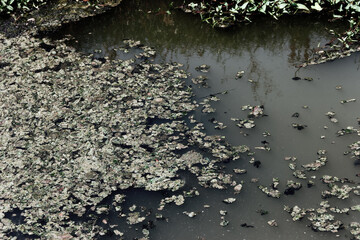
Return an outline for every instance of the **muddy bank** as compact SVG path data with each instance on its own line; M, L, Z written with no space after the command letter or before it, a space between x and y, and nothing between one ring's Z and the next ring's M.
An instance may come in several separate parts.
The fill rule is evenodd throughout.
M79 21L81 19L101 14L119 5L122 0L104 0L96 1L96 3L91 3L88 1L78 1L54 0L40 6L36 9L26 12L21 12L19 11L14 13L9 16L0 16L0 31L7 37L15 37L26 32L31 33L31 35L44 35L55 30L64 24L71 22Z

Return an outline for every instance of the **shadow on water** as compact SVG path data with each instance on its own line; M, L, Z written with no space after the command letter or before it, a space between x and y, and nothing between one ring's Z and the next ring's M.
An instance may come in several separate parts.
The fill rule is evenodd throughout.
M67 25L53 37L73 36L69 43L79 50L95 57L128 58L137 52L124 53L121 49L124 39L140 40L144 44L155 48L157 52L156 62L170 61L183 63L185 68L191 75L186 82L193 87L196 101L202 101L204 96L227 91L227 94L219 94L220 101L210 103L218 111L210 114L201 113L201 108L194 112L195 119L204 123L207 134L222 134L233 145L246 144L253 148L262 145L261 141L267 140L272 151L255 150L254 158L262 163L259 169L248 163L250 156L224 165L224 172L232 172L232 168L243 168L248 170L247 174L234 176L237 182L245 182L235 204L225 205L222 199L235 196L232 190L219 191L199 187L191 174L182 173L190 187L196 186L200 195L180 206L169 205L161 212L169 220L156 220L154 216L159 203L166 193L131 190L126 191L127 199L122 209L127 209L133 204L144 207L142 214L148 214L147 210L152 209L149 218L156 227L149 232L152 239L306 239L349 239L349 232L344 230L336 234L314 232L305 226L310 223L306 218L299 222L293 222L290 215L283 210L283 205L317 208L322 200L320 193L328 188L319 179L325 174L359 180L355 174L360 172L359 165L343 153L349 150L347 146L359 138L355 134L338 137L336 131L349 126L358 127L356 119L360 116L360 106L358 101L341 105L340 100L355 98L359 100L359 81L360 55L356 54L344 59L299 70L297 75L301 80L292 80L297 70L294 66L306 60L312 53L314 48L331 40L326 28L342 31L345 27L340 23L331 23L321 18L310 16L287 17L277 21L267 18L262 18L254 22L229 29L214 29L200 21L198 17L174 10L167 14L168 1L124 1L119 7L106 14ZM316 160L318 149L327 149L328 164L317 172L309 172L307 176L314 176L315 187L307 188L306 181L295 179L284 157L296 155L298 168L302 165ZM285 195L278 199L268 198L256 187L260 184L268 186L276 176L280 179L280 188L283 193L287 180L295 180L303 183L303 187L293 195ZM267 117L256 119L254 129L239 129L230 118L245 118L248 113L241 110L241 106L248 105L264 105ZM126 233L129 238L141 236L142 224L127 227L125 218L118 218L118 213L110 212L106 217L111 224L118 224L121 231ZM360 204L359 197L353 196L341 201L334 197L328 200L332 206L347 207ZM336 215L345 225L360 218L358 211L347 215ZM200 87L191 83L191 78L205 74L209 88ZM227 227L221 227L219 210L227 210L230 223ZM211 66L209 73L196 72L195 67L205 63ZM333 124L324 114L329 111L334 111L339 122ZM228 127L223 130L214 129L214 119L223 123ZM294 129L292 123L306 124L307 128L301 131ZM199 214L193 219L185 216L182 211L193 211ZM275 218L280 227L270 227L266 222ZM242 70L246 72L240 80L235 78L237 72ZM260 183L251 183L252 178L258 178ZM258 214L260 210L269 211L266 215ZM296 112L300 115L297 119L291 116ZM263 132L271 132L270 136L264 137ZM104 239L113 238L117 236L104 236ZM314 81L304 81L305 76ZM211 208L204 208L204 204L209 204ZM342 90L336 90L336 86L341 86Z

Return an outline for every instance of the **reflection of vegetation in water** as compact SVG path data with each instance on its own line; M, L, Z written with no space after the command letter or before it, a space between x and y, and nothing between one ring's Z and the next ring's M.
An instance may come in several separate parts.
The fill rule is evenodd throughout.
M82 42L81 49L90 49L100 44L106 49L111 49L118 45L123 38L131 38L140 40L146 44L162 49L166 52L169 49L181 49L182 53L193 55L196 51L201 57L201 49L206 49L211 51L226 52L231 55L236 55L241 56L244 51L250 51L259 47L265 48L275 54L281 52L287 42L290 42L290 48L292 51L289 56L289 61L293 63L306 60L310 53L311 46L315 46L321 39L318 35L325 35L324 25L330 27L330 23L324 22L320 19L307 16L300 18L284 19L283 21L277 22L268 18L259 20L250 24L239 26L233 29L214 29L207 25L202 23L197 19L180 11L173 11L169 15L164 9L169 8L166 1L147 2L131 1L124 1L120 8L115 9L112 13L105 16L100 16L93 20L97 24L92 24L88 21L78 24L73 24L63 30L72 34ZM301 24L304 22L319 22L320 20L322 24ZM94 34L89 38L88 32L92 32ZM128 9L138 9L134 11L128 11ZM80 40L86 38L86 43Z
M316 55L313 56L308 64L320 63L329 60L346 56L355 51L360 51L359 43L360 39L360 22L359 18L360 8L360 1L320 0L311 1L303 0L294 1L280 0L250 1L244 0L206 1L203 0L199 3L191 2L180 7L186 12L191 12L200 16L202 20L216 27L226 28L240 22L250 22L256 17L260 15L272 16L275 20L284 15L297 15L306 13L310 13L318 15L325 15L332 21L340 19L345 19L348 23L348 30L341 32L330 30L330 32L337 36L336 41L332 41L327 45L322 48L327 52L321 51L316 51Z
M250 55L250 64L248 70L250 74L250 79L254 80L251 84L251 89L253 93L255 101L259 101L263 106L265 104L264 99L261 98L262 93L259 92L262 84L264 88L264 95L266 96L272 92L273 90L274 85L273 80L272 78L268 76L267 71L264 70L254 55Z
M227 27L239 22L249 22L257 16L262 15L272 16L275 20L284 15L296 15L300 13L309 13L327 15L331 20L345 19L349 20L350 28L345 34L339 37L339 41L345 45L343 47L348 48L353 42L357 42L359 38L359 21L358 16L360 12L360 1L320 0L311 1L303 0L294 1L280 0L251 1L243 0L227 0L219 2L215 1L203 1L200 3L194 3L192 2L181 7L187 12L192 12L200 15L202 20L215 26L220 27Z

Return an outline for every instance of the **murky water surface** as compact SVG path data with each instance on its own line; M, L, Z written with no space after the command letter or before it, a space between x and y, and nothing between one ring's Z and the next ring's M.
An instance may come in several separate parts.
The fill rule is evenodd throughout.
M143 44L154 47L157 51L156 61L160 62L167 61L180 62L191 75L187 81L189 85L193 85L195 99L199 102L208 95L227 91L227 94L217 94L221 101L211 103L217 112L210 114L201 113L201 107L194 114L196 119L204 123L208 134L220 134L226 136L227 141L234 145L245 144L252 147L263 146L261 141L267 140L272 151L255 150L255 159L261 161L260 169L249 163L250 156L224 165L229 173L234 168L244 168L248 170L248 174L235 176L236 181L244 181L244 188L234 204L227 205L221 200L234 196L232 190L222 191L202 188L196 184L196 178L190 174L182 174L187 181L187 187L197 187L200 192L200 196L187 200L183 206L168 206L162 211L167 220L155 220L154 215L161 199L166 193L150 193L139 190L131 190L126 193L128 197L125 208L134 204L151 209L150 217L156 225L150 232L151 239L227 239L350 239L349 231L343 230L336 234L314 232L308 226L308 220L293 222L289 214L283 210L283 205L317 208L322 200L320 192L328 188L319 179L325 174L359 180L355 173L360 173L360 166L344 153L352 142L360 140L356 134L337 137L336 132L348 126L359 127L356 118L360 116L360 55L356 54L344 59L299 70L294 66L311 56L313 48L330 40L325 27L339 29L344 26L329 23L324 20L307 17L286 18L278 22L268 19L260 19L253 23L226 30L213 29L200 21L198 17L186 14L180 11L165 12L168 8L166 1L124 1L120 8L104 15L82 21L62 29L61 34L70 34L76 38L71 42L77 49L86 53L94 53L95 57L127 58L133 55L117 50L123 43L123 39L140 40ZM306 181L298 180L305 186L293 195L284 195L279 199L268 198L256 187L260 184L268 186L274 177L280 178L280 189L284 189L287 180L295 180L284 156L297 156L297 166L312 162L317 159L318 149L327 149L328 163L317 172L311 172L316 178L314 187L306 188ZM248 112L240 110L242 105L264 105L267 116L256 120L256 128L247 130L238 128L230 118L246 118ZM142 224L130 228L113 213L108 216L110 224L119 224L122 231L129 235L129 239L141 235ZM347 200L328 199L332 206L347 207L360 204L360 197L353 195ZM202 75L207 75L209 88L205 88L192 84L190 78ZM334 215L346 224L360 219L360 212L351 212L350 215ZM221 227L219 210L228 210L226 218L231 223L226 227ZM228 128L217 131L209 120L214 119L225 124ZM209 73L198 73L194 67L204 64L211 65ZM333 124L324 114L329 111L334 111L339 122ZM298 131L291 126L292 122L308 125L304 130ZM194 218L188 218L182 211L193 211L199 214ZM314 81L292 80L296 73L300 78L311 77ZM270 227L266 222L275 218L279 227ZM340 100L356 98L356 102L341 104ZM237 71L246 71L241 79L235 79ZM261 209L267 210L269 214L262 216L257 212ZM259 183L250 183L250 178L259 178ZM269 131L272 135L264 138L262 132ZM298 118L291 117L294 112L300 113ZM204 208L203 204L209 204L211 208ZM241 227L245 223L254 227ZM338 85L342 86L342 90L335 90Z

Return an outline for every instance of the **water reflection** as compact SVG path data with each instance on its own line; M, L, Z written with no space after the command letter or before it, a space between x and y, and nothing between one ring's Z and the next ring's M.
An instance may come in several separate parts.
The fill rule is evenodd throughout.
M140 39L144 44L149 44L163 50L162 56L166 58L173 49L181 49L181 55L192 55L196 52L200 57L204 54L205 49L218 54L219 59L224 51L230 56L241 56L245 52L254 53L260 48L265 49L275 55L280 54L284 48L289 48L288 59L290 64L300 63L308 58L312 48L320 42L327 41L322 36L328 36L324 27L337 28L341 27L313 17L286 18L278 22L268 18L261 19L253 23L229 29L214 29L210 26L199 21L198 17L183 13L179 10L167 14L168 5L163 1L144 1L140 4L136 1L124 1L121 8L114 9L111 14L107 14L100 17L84 20L82 24L70 24L65 31L75 35L79 41L76 46L85 51L102 46L106 52L119 45L124 38ZM305 22L311 22L314 24L302 24Z

